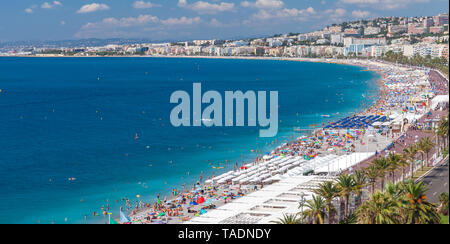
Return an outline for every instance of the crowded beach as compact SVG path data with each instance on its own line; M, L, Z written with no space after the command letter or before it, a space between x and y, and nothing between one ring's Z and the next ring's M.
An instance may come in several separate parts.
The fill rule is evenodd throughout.
M352 172L360 163L389 150L397 140L401 140L406 131L414 129L427 130L433 129L433 121L420 119L429 116L434 111L448 111L448 80L441 74L434 70L405 67L381 62L354 60L326 60L326 62L360 66L379 73L381 77L378 100L360 112L328 123L314 130L311 134L302 136L293 141L285 142L272 151L260 156L253 162L241 165L233 170L217 176L203 177L191 188L173 189L170 197L162 199L159 195L154 203L137 202L132 205L129 199L122 199L126 206L120 210L120 222L132 224L235 223L268 223L285 213L296 210L300 201L311 197L312 191L319 183L337 176L343 172ZM318 61L303 59L299 61Z

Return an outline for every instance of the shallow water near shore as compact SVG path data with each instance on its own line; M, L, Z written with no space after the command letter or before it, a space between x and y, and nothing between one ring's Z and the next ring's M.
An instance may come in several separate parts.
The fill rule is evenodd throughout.
M203 171L203 177L233 169L234 165L252 161L258 155L251 150L262 149L264 153L286 141L299 136L307 131L294 132L293 127L309 129L312 124L318 125L356 112L373 103L378 90L376 83L380 76L374 72L363 72L361 67L332 64L271 60L147 58L0 58L0 200L0 223L106 223L108 218L91 216L94 211L101 213L100 208L109 204L113 214L117 215L122 198L127 197L134 204L139 194L144 201L155 200L155 194L168 195L173 188L181 189L183 182L190 188ZM175 105L169 103L170 94L177 90L184 90L191 94L193 82L202 82L202 91L217 90L222 94L226 91L279 91L279 122L278 144L272 144L273 138L258 138L259 127L187 127L173 128L169 122L170 111ZM320 116L327 114L330 118Z

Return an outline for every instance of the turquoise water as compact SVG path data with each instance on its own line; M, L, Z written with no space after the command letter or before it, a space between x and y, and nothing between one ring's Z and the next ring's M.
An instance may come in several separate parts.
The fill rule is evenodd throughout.
M103 223L108 221L103 217L93 217L92 213L109 204L113 213L117 214L122 198L127 197L134 203L138 194L146 201L155 199L156 194L167 195L172 188L180 188L184 182L190 188L202 172L205 177L213 172L217 175L235 165L253 160L257 155L250 150L259 148L266 152L279 145L272 144L275 138L258 138L259 128L251 127L188 127L175 128L170 125L169 116L174 105L169 103L170 94L176 90L184 90L192 94L192 83L201 81L203 91L216 90L222 93L226 90L279 91L279 131L277 138L280 143L300 135L292 131L294 127L308 128L312 124L319 124L356 112L374 101L363 98L377 93L376 73L363 71L360 67L331 64L268 60L232 60L210 59L154 58L0 58L0 199L0 223L84 223L86 215L88 223ZM332 118L322 118L321 114L329 114ZM226 168L217 171L213 166ZM139 139L134 140L137 132Z

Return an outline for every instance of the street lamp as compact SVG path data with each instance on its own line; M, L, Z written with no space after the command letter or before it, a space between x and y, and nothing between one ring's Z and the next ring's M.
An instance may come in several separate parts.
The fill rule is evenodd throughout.
M302 215L303 213L303 209L306 202L305 193L301 192L300 194L299 207L301 210Z

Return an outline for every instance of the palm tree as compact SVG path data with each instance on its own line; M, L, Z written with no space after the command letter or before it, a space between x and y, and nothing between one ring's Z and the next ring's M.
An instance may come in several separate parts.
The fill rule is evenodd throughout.
M339 196L339 189L335 183L331 181L327 181L321 184L320 184L318 189L314 190L314 193L321 197L325 199L326 203L326 207L327 213L328 224L332 224L333 222L335 209L333 205L333 200Z
M437 136L441 137L442 138L444 143L443 147L445 148L447 143L449 132L449 123L448 116L442 118L438 126L437 132Z
M400 222L400 215L398 211L399 206L397 201L396 201L387 193L381 192L377 192L371 195L370 199L363 204L356 212L358 223L363 224L396 224Z
M389 195L392 198L396 200L398 200L401 195L403 194L403 190L400 184L391 183L387 183L385 187L385 193Z
M406 169L409 165L409 163L406 158L405 155L406 154L399 154L399 155L401 159L402 160L398 161L398 166L401 168L402 172L402 176L401 174L402 180L403 183L405 179Z
M439 199L438 197L440 204L438 210L438 212L444 215L448 215L449 207L449 193L443 192L439 195Z
M326 209L326 203L324 199L320 196L313 195L313 199L306 201L305 207L308 208L304 211L304 215L312 219L313 224L323 224L323 216L325 215Z
M355 186L354 178L348 175L344 174L342 176L341 174L337 180L337 185L339 189L341 199L344 199L344 218L347 218L349 210L349 200Z
M421 161L422 161L421 165L421 169L423 172L424 163L424 159L425 149L427 145L424 142L422 138L416 145L417 149L417 152L420 153L421 157Z
M427 197L425 193L427 189L422 182L415 183L414 181L410 181L403 184L404 197L402 209L405 211L404 219L407 224L440 224L440 216L438 213L435 205L427 201Z
M380 159L375 159L372 163L377 169L378 167L379 173L379 177L381 180L381 189L383 192L384 188L384 184L386 172L389 167L389 161L385 158L378 158Z
M443 134L443 136L448 136L449 132L449 117L447 114L447 116L442 118L439 124L438 129L442 129L441 130Z
M357 224L357 215L355 214L351 214L345 219L340 221L339 224Z
M271 223L280 224L299 224L301 221L297 214L283 214L283 218L278 218L278 220L276 221L271 221Z
M367 186L368 180L368 179L364 173L363 171L358 170L353 173L355 174L352 175L355 185L354 190L356 194L357 198L356 208L360 206L362 202L362 197L363 189Z
M429 168L429 154L432 149L433 149L436 144L428 137L426 137L421 140L422 142L422 149L426 155L426 164Z
M417 155L417 147L414 143L414 145L411 145L406 148L403 149L403 155L405 159L409 162L410 168L411 179L412 179L414 174L413 173L414 169L413 169L416 153Z
M387 159L389 164L387 170L389 173L391 177L391 182L394 183L395 183L395 173L400 166L400 161L402 161L403 160L400 154L390 154Z
M374 165L372 164L368 166L370 167L365 168L364 172L368 179L369 183L371 186L371 193L372 195L375 191L375 184L377 180L378 179L380 174L379 169Z

